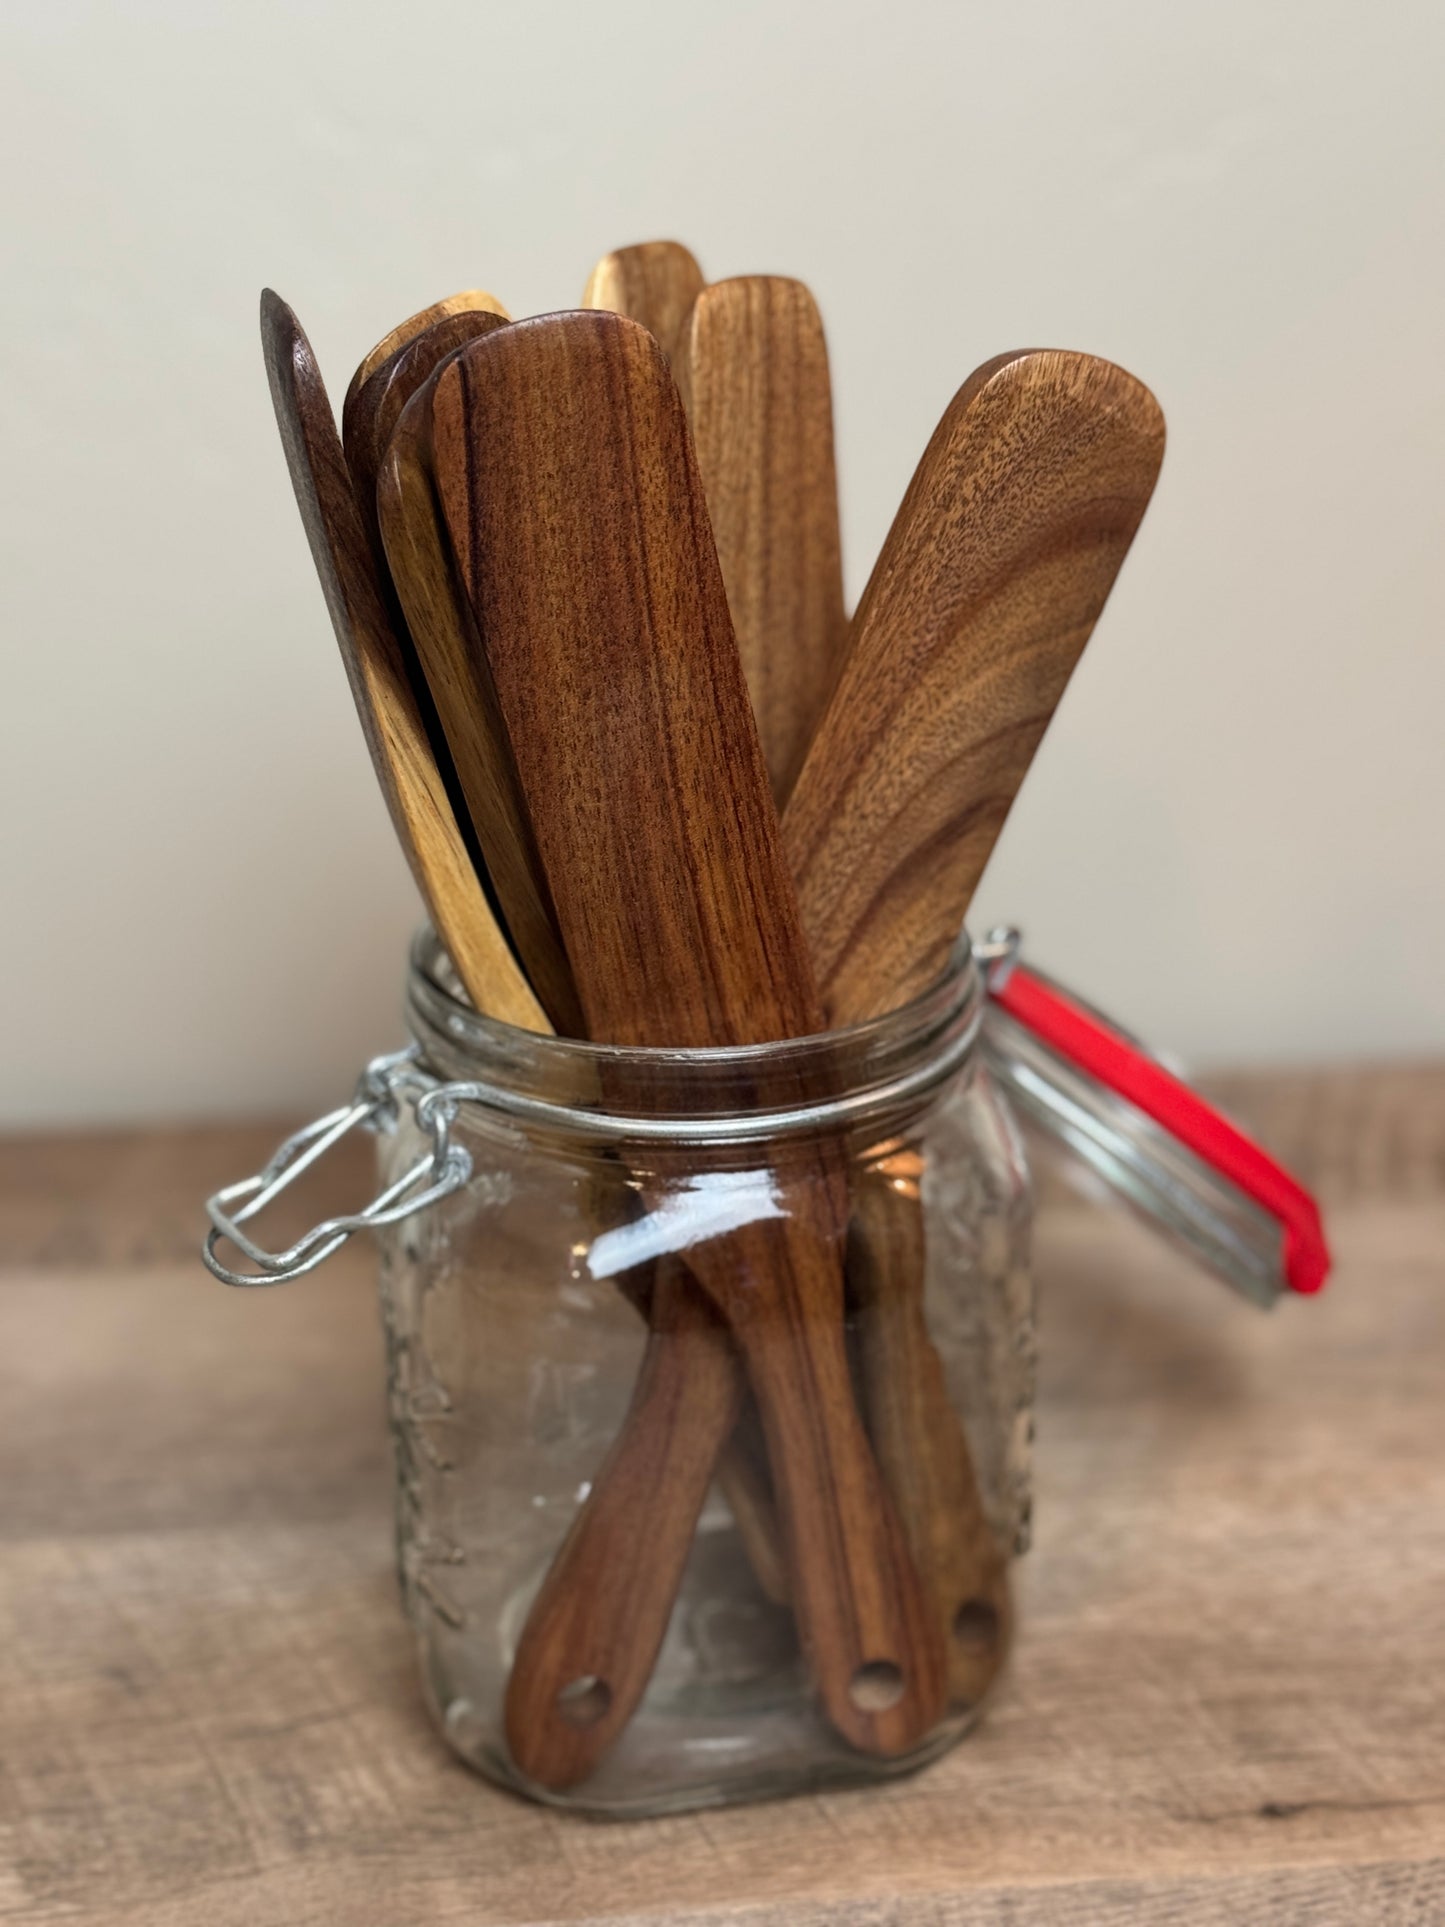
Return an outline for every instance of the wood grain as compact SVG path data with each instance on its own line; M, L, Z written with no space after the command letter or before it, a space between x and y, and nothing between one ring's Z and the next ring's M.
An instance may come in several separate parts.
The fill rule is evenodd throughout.
M843 666L785 814L784 834L825 1009L832 1024L859 1020L905 1003L941 972L1014 797L1108 595L1152 493L1164 446L1163 418L1149 390L1119 368L1087 355L1039 351L1002 356L978 369L950 404L913 478L855 615Z
M731 614L774 795L780 809L789 797L838 669L846 637L830 376L822 323L806 286L783 277L747 276L716 283L696 295L673 364L690 423Z
M819 1015L681 404L658 345L642 327L614 314L581 312L526 321L460 351L430 389L436 491L505 729L591 1036L604 1042L680 1046L760 1043L815 1031ZM941 1656L900 1529L855 1414L843 1345L841 1244L847 1202L840 1168L819 1152L789 1195L789 1215L767 1216L687 1250L687 1266L736 1333L758 1400L791 1557L791 1595L828 1717L857 1745L895 1753L917 1742L941 1710ZM873 1708L860 1676L878 1666L896 1669L897 1703Z
M635 244L604 255L593 269L583 294L583 308L615 312L637 321L651 333L670 361L675 356L686 317L704 285L703 273L692 254L681 244L670 240Z
M268 289L261 298L262 338L271 393L294 490L371 759L396 832L428 911L470 997L480 1011L524 1028L543 1028L536 1000L492 914L433 752L408 658L409 650L360 513L332 411L313 352L291 308Z
M601 1827L516 1800L463 1769L428 1727L392 1573L391 1481L373 1259L361 1242L294 1289L231 1294L198 1273L199 1194L245 1169L293 1123L0 1138L0 1877L4 1914L17 1927L394 1926L633 1927L665 1919L684 1927L1184 1927L1421 1927L1445 1915L1445 1166L1445 1063L1233 1074L1213 1082L1283 1157L1319 1173L1340 1269L1322 1299L1255 1315L1127 1219L1047 1195L1035 1249L1048 1302L1040 1388L1036 1546L1023 1565L1019 1638L1011 1671L977 1732L929 1771L874 1792L842 1792L655 1823Z
M391 573L443 731L472 827L505 920L508 937L551 1026L561 1035L585 1036L581 1006L532 833L481 652L474 646L469 615L438 528L430 470L430 382L407 403L392 435L378 482L378 513Z
M355 394L378 368L405 344L450 317L464 313L483 312L495 314L504 321L510 319L508 309L486 290L475 289L460 292L442 299L419 311L386 333L362 359L355 370L343 404L344 415Z

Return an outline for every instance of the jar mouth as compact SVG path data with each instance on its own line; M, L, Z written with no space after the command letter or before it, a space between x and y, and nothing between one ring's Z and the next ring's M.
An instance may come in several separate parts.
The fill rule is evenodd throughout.
M971 1059L978 1041L984 1005L983 983L967 933L962 932L942 972L925 990L897 1009L859 1024L795 1039L711 1048L613 1046L526 1031L476 1012L465 996L444 949L431 927L423 927L412 943L406 995L406 1018L426 1071L452 1084L467 1086L463 1100L539 1125L593 1139L690 1137L733 1140L841 1126L920 1102Z

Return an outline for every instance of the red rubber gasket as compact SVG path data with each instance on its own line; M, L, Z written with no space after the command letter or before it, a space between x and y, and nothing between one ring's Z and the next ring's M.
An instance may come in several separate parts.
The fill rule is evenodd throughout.
M1294 1293L1313 1294L1322 1289L1332 1265L1317 1202L1301 1183L1194 1091L1128 1040L1021 966L1015 966L993 998L1009 1016L1078 1068L1140 1110L1282 1224L1282 1260L1285 1282Z

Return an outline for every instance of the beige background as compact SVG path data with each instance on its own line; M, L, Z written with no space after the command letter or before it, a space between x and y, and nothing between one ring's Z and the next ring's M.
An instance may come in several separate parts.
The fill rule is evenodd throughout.
M397 319L449 290L480 282L523 312L574 302L595 252L656 233L688 239L711 276L775 269L807 278L823 306L833 352L849 578L856 594L928 431L970 367L1001 348L1046 342L1109 354L1156 388L1172 426L1164 479L1132 559L999 851L978 916L1022 921L1039 958L1147 1033L1205 1059L1270 1059L1438 1049L1445 1040L1441 533L1445 384L1444 16L1437 4L934 4L530 5L46 1L0 15L5 155L3 629L5 652L1 1116L9 1122L238 1113L333 1101L366 1055L396 1042L403 943L417 909L370 774L282 466L257 343L256 293L269 280L299 309L339 400L353 362Z

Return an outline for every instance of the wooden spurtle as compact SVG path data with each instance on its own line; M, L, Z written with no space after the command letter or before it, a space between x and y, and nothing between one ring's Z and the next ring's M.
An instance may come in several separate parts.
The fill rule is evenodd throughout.
M505 307L488 291L478 289L463 291L444 298L411 316L384 335L360 362L352 377L343 406L344 414L356 392L378 367L409 341L428 331L438 323L456 314L472 312L490 312L504 321L510 318Z
M672 363L692 431L730 610L776 802L785 805L831 688L846 641L830 378L822 324L812 297L803 283L779 277L748 276L712 284L697 294Z
M854 1023L901 1005L932 981L955 942L983 867L1148 505L1164 449L1163 417L1148 390L1121 370L1089 356L1041 351L998 357L971 376L944 416L909 488L855 616L845 661L784 817L784 835L830 1023ZM884 1154L856 1189L851 1284L859 1310L866 1403L873 1437L942 1621L953 1630L951 1671L954 1693L974 1698L1008 1629L1003 1567L987 1533L967 1452L923 1318L922 1168L900 1175L899 1156Z
M380 549L380 533L376 505L377 482L385 452L406 403L447 356L468 341L507 324L507 319L498 309L477 307L452 310L414 335L407 337L360 382L354 381L346 397L342 421L343 444L363 514Z
M652 334L670 361L674 356L687 315L705 283L701 269L689 250L675 241L658 241L632 245L605 255L594 267L583 295L583 308L615 312L637 321Z
M384 458L377 491L378 513L391 574L446 740L461 792L513 946L553 1027L562 1035L580 1037L586 1034L572 968L562 942L548 885L541 866L483 653L476 645L471 616L437 525L429 456L430 409L420 406L431 390L427 383L403 409Z
M692 1046L755 1043L813 1031L819 1015L681 406L657 342L641 327L613 314L580 312L523 322L460 351L411 405L429 404L436 493L519 779L591 1036L617 1043ZM837 1164L815 1146L781 1217L768 1174L758 1173L757 1218L685 1248L685 1262L739 1343L759 1402L789 1550L795 1611L828 1717L857 1746L892 1754L917 1743L938 1717L945 1689L940 1645L895 1514L856 1416L844 1349L841 1250L847 1201ZM549 1657L541 1643L518 1653L509 1702L508 1740L537 1753L536 1710L559 1699L518 1684ZM704 1426L684 1399L678 1412L699 1460L716 1455L726 1427ZM645 1612L634 1593L634 1619L617 1637L659 1641L671 1603ZM617 1682L584 1663L577 1673L617 1699ZM651 1532L641 1541L645 1563L665 1564ZM666 1299L653 1318L665 1331L674 1308ZM635 1670L647 1677L657 1648L652 1642Z
M297 501L371 757L399 839L433 923L476 1007L524 1029L546 1028L541 1008L492 914L438 768L408 670L405 649L358 505L315 355L292 309L268 289L261 297L261 332L272 399Z
M1034 350L1002 356L978 369L950 404L916 471L855 615L843 665L785 813L784 836L826 1012L834 1025L898 1007L942 970L1003 822L1113 583L1150 497L1164 448L1163 416L1150 392L1120 368L1088 355Z
M922 1203L923 1157L914 1144L884 1143L862 1161L853 1186L854 1209L849 1238L848 1284L864 1407L875 1451L901 1518L946 1646L950 1701L958 1709L975 1707L1001 1670L1011 1644L1013 1616L1006 1557L987 1519L966 1436L925 1316L926 1224Z
M650 1301L648 1346L626 1417L536 1595L513 1659L504 1712L509 1749L520 1773L555 1792L576 1784L595 1769L629 1721L647 1689L695 1535L698 1516L718 1467L718 1452L736 1424L745 1383L726 1327L703 1294L687 1279L677 1255L667 1254L655 1269Z

